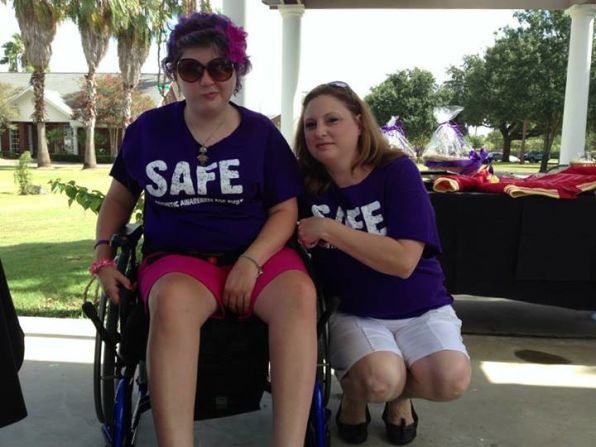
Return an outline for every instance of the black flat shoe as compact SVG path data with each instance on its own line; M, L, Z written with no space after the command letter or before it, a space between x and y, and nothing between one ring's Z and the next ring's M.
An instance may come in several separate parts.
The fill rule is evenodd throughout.
M341 402L336 415L336 424L340 438L347 443L356 444L364 443L367 439L368 433L367 428L371 420L371 418L368 407L366 407L366 418L365 422L357 424L348 424L340 422L341 406Z
M418 416L414 409L412 401L411 404L411 409L414 421L414 422L408 425L407 426L403 417L399 426L388 421L388 404L386 404L382 417L386 427L387 437L392 444L399 445L404 445L413 441L417 434Z

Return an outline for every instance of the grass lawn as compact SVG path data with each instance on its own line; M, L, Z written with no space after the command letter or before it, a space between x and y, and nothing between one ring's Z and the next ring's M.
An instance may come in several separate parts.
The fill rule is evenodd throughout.
M507 174L511 174L530 175L538 173L540 167L540 163L527 163L523 164L515 163L500 163L493 163L493 167L494 171L497 176ZM558 160L549 160L548 168L558 166Z
M63 182L74 180L80 185L106 192L110 181L108 174L109 166L105 165L93 170L82 170L80 165L62 165L51 168L32 168L33 184L41 185L48 192L44 194L19 196L13 180L14 166L0 165L0 256L18 314L63 317L81 316L82 293L89 278L87 268L94 256L93 245L95 237L95 214L85 211L75 203L69 209L67 196L49 192L48 180L60 178Z
M0 165L0 257L5 270L18 314L60 317L79 317L84 289L90 278L87 269L94 256L95 223L96 217L92 212L83 210L76 202L69 208L66 195L50 193L39 195L19 196L13 178L14 166ZM82 170L80 165L56 165L52 168L32 168L33 184L41 185L49 192L48 180L60 178L63 182L73 180L81 186L106 192L110 181L108 164L93 170ZM526 164L498 163L494 165L496 174L506 172L531 174L538 172L539 164Z

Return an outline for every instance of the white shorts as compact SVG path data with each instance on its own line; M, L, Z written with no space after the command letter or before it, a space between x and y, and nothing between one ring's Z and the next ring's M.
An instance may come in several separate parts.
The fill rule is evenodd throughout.
M461 335L461 322L451 305L446 305L439 308L431 310L417 317L397 320L390 320L361 317L338 312L332 315L329 321L330 338L329 345L329 361L337 376L340 380L357 361L372 353L381 351L392 352L403 358L408 367L418 360L431 354L445 350L452 350L461 352L469 357Z

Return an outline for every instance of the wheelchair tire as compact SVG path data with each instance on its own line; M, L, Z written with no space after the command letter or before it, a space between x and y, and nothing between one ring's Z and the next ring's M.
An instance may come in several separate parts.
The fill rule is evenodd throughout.
M134 377L129 379L123 377L118 383L114 403L114 411L112 435L112 447L131 447L133 434L131 430L132 422L132 397L134 382Z
M114 349L103 342L98 332L96 333L93 373L94 397L96 413L99 422L110 425L113 421L113 410L116 387L116 353ZM118 308L111 303L105 294L102 294L98 306L98 314L100 321L105 327L109 334L115 334L118 324Z
M328 343L329 337L327 324L325 324L322 329L317 335L317 377L320 383L322 395L323 406L326 407L330 399L332 378L331 369L327 358L328 352Z

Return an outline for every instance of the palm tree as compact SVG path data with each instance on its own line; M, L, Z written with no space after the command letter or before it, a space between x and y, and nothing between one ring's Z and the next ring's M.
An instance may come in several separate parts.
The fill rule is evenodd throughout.
M4 57L0 61L0 65L8 64L9 68L8 69L9 72L19 72L22 68L25 72L27 65L24 57L25 49L20 33L14 33L11 38L11 40L3 44L2 47L4 51Z
M200 11L203 12L209 13L213 13L212 6L211 8L210 0L201 0L200 5ZM195 9L196 11L196 6Z
M16 15L25 49L25 59L34 68L30 81L33 88L34 96L34 105L33 122L36 123L38 144L37 157L38 167L51 166L46 137L44 93L45 89L45 72L51 56L51 44L55 35L58 22L62 19L64 12L64 0L13 0ZM4 4L7 0L1 0Z
M96 79L96 73L97 67L107 52L110 38L115 29L123 26L127 20L125 5L122 1L114 0L72 0L69 5L68 14L78 25L82 40L83 49L89 70L85 76L87 100L82 116L86 129L86 139L83 169L97 167L95 147L96 101L97 90Z
M196 0L183 0L182 3L182 14L187 16L191 14L197 10ZM201 4L204 2L201 0Z
M144 1L132 1L126 5L127 15L126 25L117 30L116 34L118 43L118 50L119 66L122 78L124 89L123 125L125 129L130 123L132 118L132 93L138 83L142 66L148 56L151 42L154 31L154 27L161 3L159 0L146 0Z

